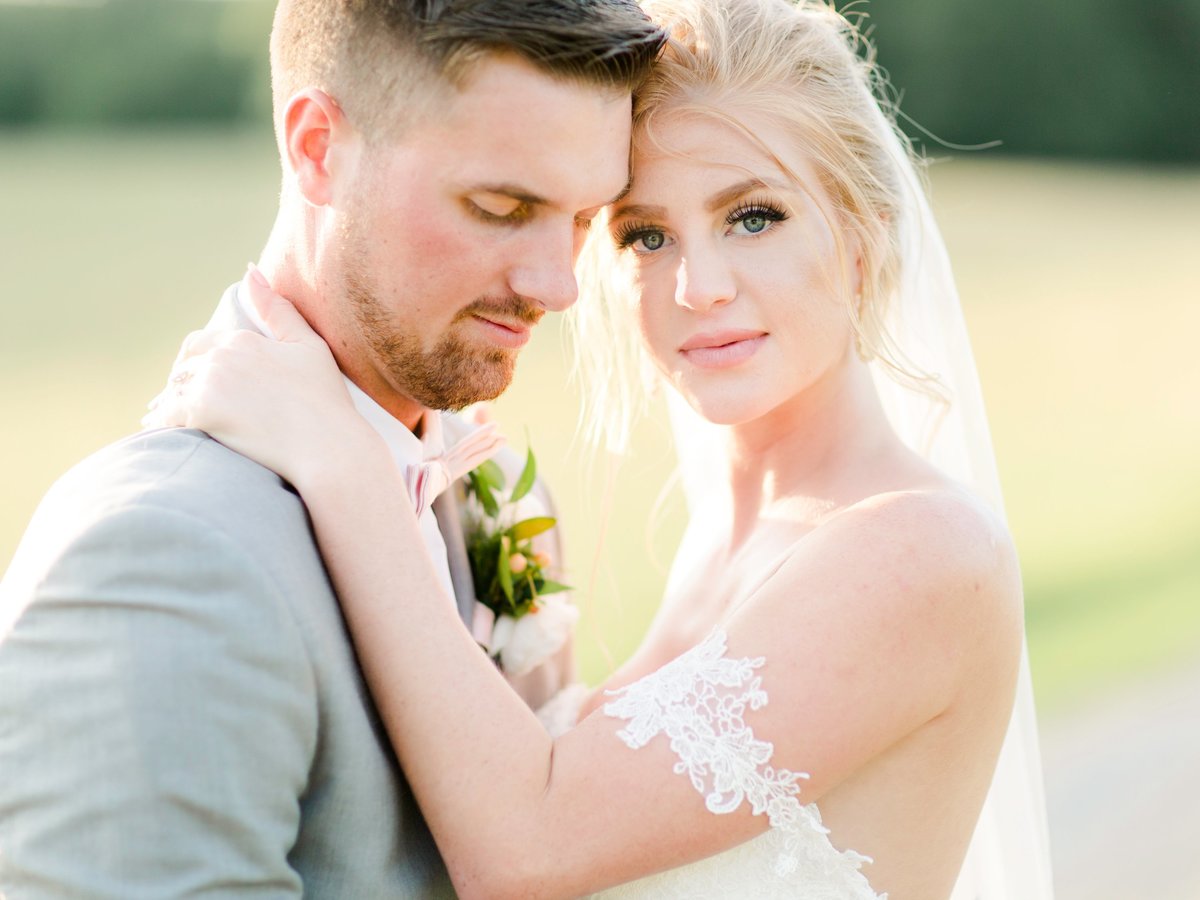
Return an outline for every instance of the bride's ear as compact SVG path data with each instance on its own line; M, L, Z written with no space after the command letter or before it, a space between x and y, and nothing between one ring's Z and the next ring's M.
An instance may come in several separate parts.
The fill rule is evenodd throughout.
M291 175L305 201L314 206L329 205L333 197L333 182L336 172L337 149L350 137L351 129L342 110L331 96L319 89L308 88L293 96L285 109L283 122L285 159Z
M878 248L887 242L887 233L891 220L889 214L880 214L874 228L861 232L856 229L846 229L846 253L852 264L848 273L851 280L851 296L860 302L865 291L874 285L880 274L881 261L879 257ZM876 253L868 253L867 248L868 244L875 249Z

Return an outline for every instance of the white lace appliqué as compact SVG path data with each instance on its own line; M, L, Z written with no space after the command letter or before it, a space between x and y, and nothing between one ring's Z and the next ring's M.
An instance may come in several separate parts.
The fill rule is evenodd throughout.
M773 744L756 739L744 720L745 711L766 707L768 698L755 671L765 664L765 658L725 659L727 636L719 629L702 642L651 675L610 694L617 698L603 706L606 715L628 721L618 735L633 750L643 747L661 732L679 758L672 771L688 775L694 788L704 796L706 808L717 815L733 812L748 798L754 815L767 814L770 824L782 837L782 850L774 865L777 876L786 877L796 869L801 832L806 828L827 835L814 807L804 807L797 801L799 779L808 779L808 774L770 767Z

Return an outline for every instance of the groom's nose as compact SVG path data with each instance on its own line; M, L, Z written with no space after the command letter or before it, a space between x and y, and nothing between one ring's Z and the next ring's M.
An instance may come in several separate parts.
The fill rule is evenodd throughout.
M575 244L574 228L569 227L551 231L547 229L538 234L530 234L525 242L524 252L509 271L509 285L513 292L551 311L560 312L570 307L578 298L578 286L574 272Z

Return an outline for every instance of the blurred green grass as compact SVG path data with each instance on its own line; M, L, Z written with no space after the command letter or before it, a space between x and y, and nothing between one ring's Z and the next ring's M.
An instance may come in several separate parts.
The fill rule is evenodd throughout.
M987 400L1012 524L1025 567L1032 665L1041 707L1052 712L1126 679L1200 655L1200 374L1192 338L1200 329L1200 279L1193 264L1200 241L1200 173L976 159L941 162L933 168L934 199L956 266ZM39 498L56 477L88 453L136 428L145 403L161 384L184 332L202 326L223 289L258 252L273 219L278 177L270 131L193 130L139 133L26 132L0 135L0 567L5 567ZM583 673L593 681L630 653L652 614L685 516L680 496L660 491L672 469L669 437L660 417L641 423L631 458L616 466L603 457L592 461L573 434L578 397L566 382L566 353L556 325L544 325L522 359L515 385L498 404L497 415L519 448L527 425L546 476L556 489L584 619L578 647Z

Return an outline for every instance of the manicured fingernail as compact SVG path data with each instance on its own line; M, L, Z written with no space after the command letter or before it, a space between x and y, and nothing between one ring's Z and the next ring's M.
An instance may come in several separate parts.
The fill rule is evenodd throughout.
M253 262L247 264L247 271L250 277L260 286L269 289L269 283L263 274Z

